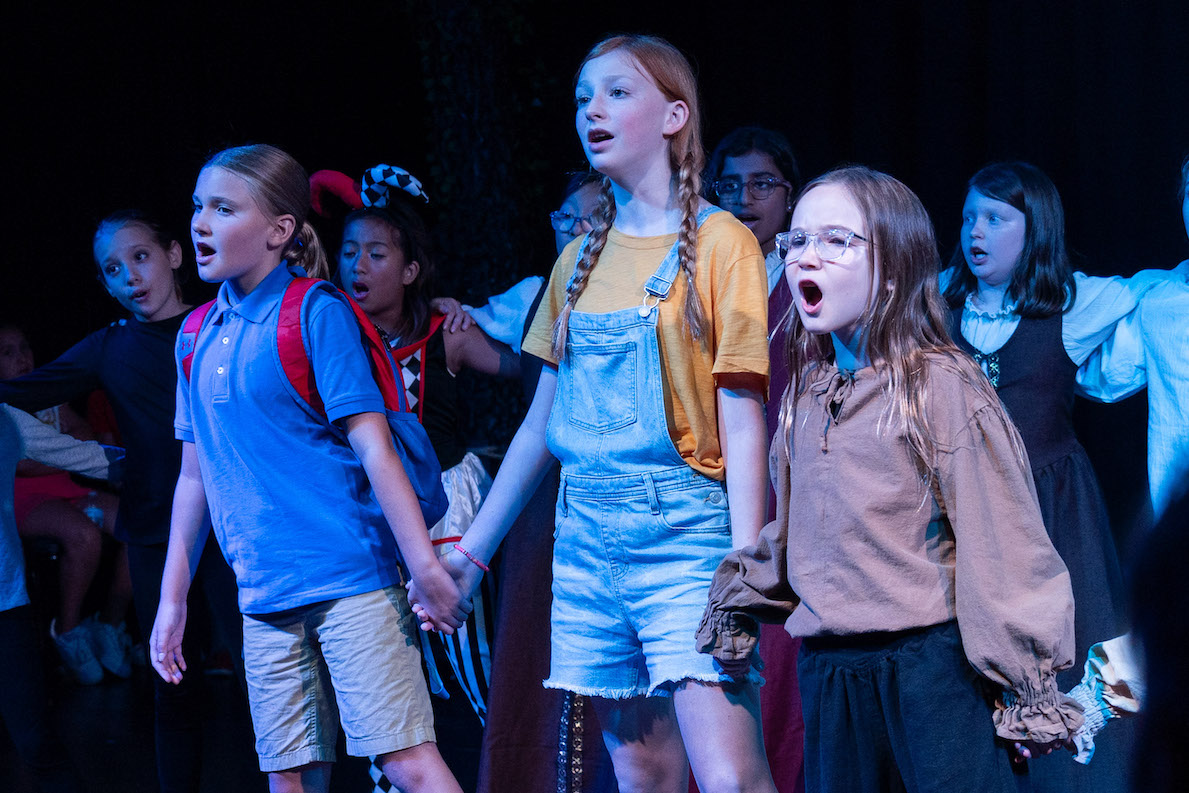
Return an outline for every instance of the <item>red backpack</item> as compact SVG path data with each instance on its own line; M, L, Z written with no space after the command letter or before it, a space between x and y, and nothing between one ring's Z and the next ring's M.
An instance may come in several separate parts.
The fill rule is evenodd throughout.
M360 342L367 352L373 376L383 398L394 445L417 496L426 525L431 528L446 513L448 502L441 480L441 469L428 437L416 414L409 412L404 383L396 376L393 360L374 325L355 301L327 281L296 276L287 287L281 301L277 326L276 360L283 382L297 403L313 417L341 433L327 418L323 402L318 392L304 334L304 320L309 295L316 290L327 292L346 302L354 312L360 332ZM188 386L196 340L216 301L211 301L193 310L184 321L179 336L182 351L182 371Z

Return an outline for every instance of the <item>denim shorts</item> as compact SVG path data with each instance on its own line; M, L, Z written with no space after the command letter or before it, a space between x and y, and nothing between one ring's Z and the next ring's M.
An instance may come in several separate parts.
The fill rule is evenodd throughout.
M422 668L416 627L402 587L393 587L265 615L244 615L245 673L261 771L283 771L314 762L333 762L340 716L349 753L356 756L375 756L435 740L432 711Z
M670 694L681 681L729 682L713 657L696 651L694 636L707 603L709 584L719 563L731 549L730 519L723 485L685 466L651 473L606 477L562 476L557 507L553 566L550 675L543 685L591 696L621 699L639 695Z

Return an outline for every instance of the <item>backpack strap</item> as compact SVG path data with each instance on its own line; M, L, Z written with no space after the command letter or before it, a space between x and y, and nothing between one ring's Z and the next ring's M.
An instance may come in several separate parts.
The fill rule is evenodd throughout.
M398 387L392 359L375 326L353 299L327 282L319 279L296 277L287 287L282 300L278 318L277 339L278 354L283 372L296 393L312 410L324 418L325 408L318 392L303 333L302 308L309 293L316 288L322 288L343 300L351 307L360 329L361 341L367 353L373 377L380 391L387 409L400 412L407 412L407 400L402 382Z
M216 301L212 300L192 310L184 320L179 336L181 349L183 353L181 363L184 376L188 384L190 379L193 359L197 337Z

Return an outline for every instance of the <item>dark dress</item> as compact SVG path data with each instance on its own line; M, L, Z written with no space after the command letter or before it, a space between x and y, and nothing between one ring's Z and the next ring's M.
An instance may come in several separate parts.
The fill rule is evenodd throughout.
M999 350L984 355L971 346L961 334L962 307L952 312L952 330L955 340L983 366L1024 441L1033 474L1042 515L1050 539L1069 570L1075 604L1075 649L1073 666L1057 675L1059 687L1066 692L1079 682L1089 646L1125 632L1124 590L1119 560L1104 500L1092 465L1073 428L1074 385L1077 366L1069 357L1063 343L1061 313L1045 318L1021 318L1015 331ZM1079 791L1124 792L1131 745L1131 725L1111 725L1120 729L1104 733L1092 763L1081 767L1062 752L1030 761L1035 790L1068 793Z

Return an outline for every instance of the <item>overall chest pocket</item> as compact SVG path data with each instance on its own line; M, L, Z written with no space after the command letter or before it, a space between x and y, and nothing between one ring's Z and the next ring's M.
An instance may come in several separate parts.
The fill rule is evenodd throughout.
M568 419L571 425L596 433L607 433L635 423L637 418L637 345L633 342L613 344L592 344L570 345L567 352L570 375L567 379L566 398L570 409Z

